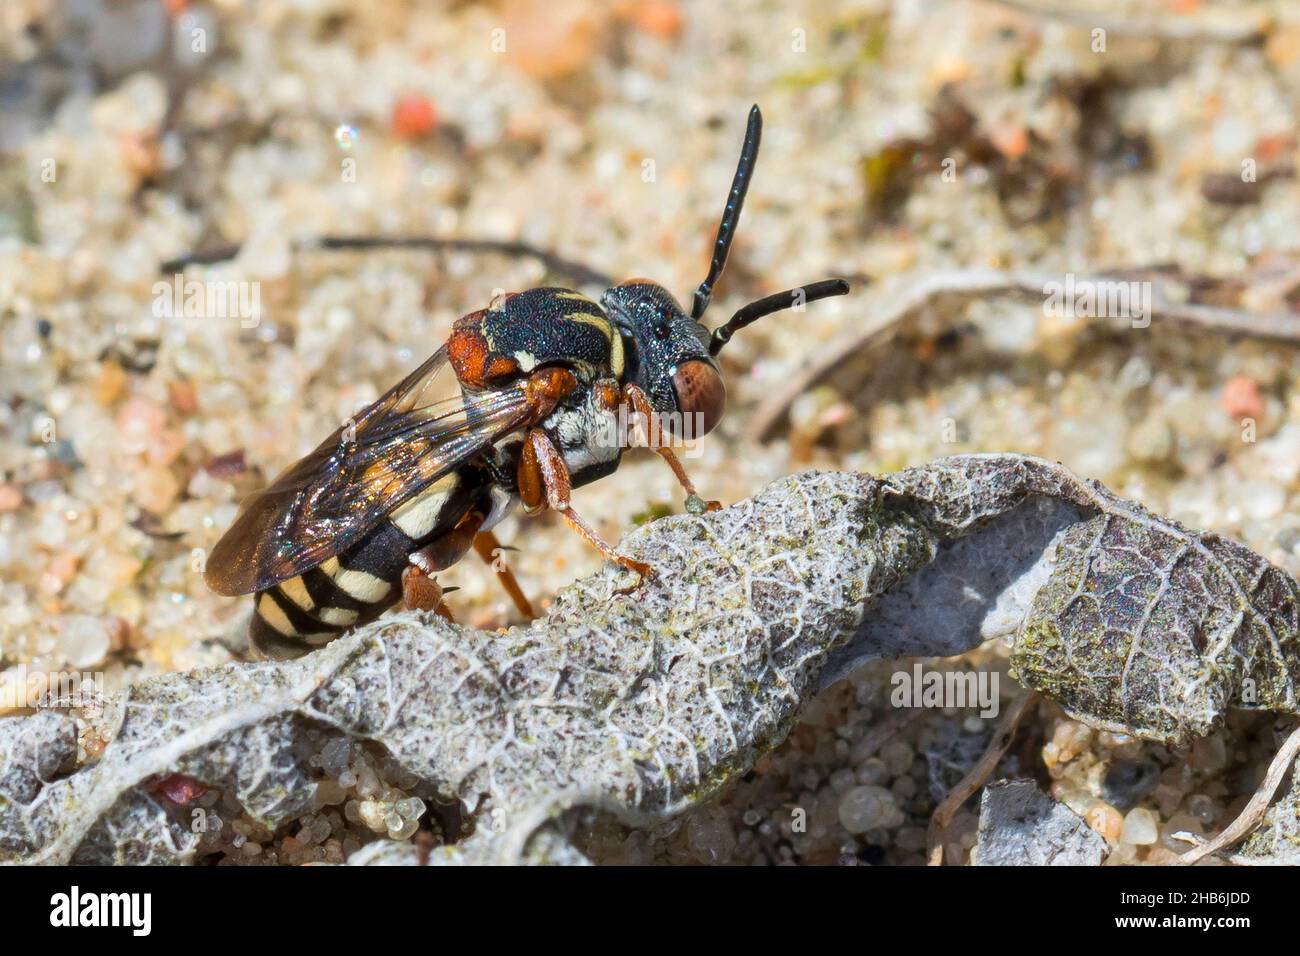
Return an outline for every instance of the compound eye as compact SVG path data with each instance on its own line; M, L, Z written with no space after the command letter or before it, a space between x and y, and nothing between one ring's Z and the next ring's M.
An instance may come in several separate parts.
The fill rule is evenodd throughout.
M726 390L721 375L714 366L704 360L689 360L678 367L673 377L673 384L677 399L678 408L685 420L672 430L681 437L691 439L700 437L713 429L722 417L726 401Z

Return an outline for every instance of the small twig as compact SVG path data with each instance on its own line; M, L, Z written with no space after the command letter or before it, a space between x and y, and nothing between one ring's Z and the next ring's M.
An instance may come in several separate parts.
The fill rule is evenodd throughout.
M982 787L1012 743L1017 728L1021 720L1039 696L1032 692L1013 704L1011 708L1004 716L983 754L967 774L956 784L932 814L928 836L928 866L943 866L943 835L949 823L970 796Z
M1263 820L1274 795L1300 748L1300 725L1296 725L1273 759L1263 780L1237 818L1214 838L1183 854L1179 859L1180 864L1191 865L1239 841L1255 829Z
M1048 283L1061 283L1066 273L1044 273L975 269L941 271L901 277L897 280L905 289L890 306L819 350L765 400L750 418L745 437L757 442L769 439L786 416L791 404L812 386L835 374L840 368L863 353L888 341L903 323L948 295L962 303L989 295L1012 295L1043 300ZM1300 316L1284 312L1259 313L1172 300L1164 293L1161 282L1152 280L1150 320L1202 331L1300 343ZM1114 274L1101 273L1093 275L1074 275L1077 287L1129 280L1116 278ZM1178 282L1177 278L1162 277L1167 282Z
M538 259L552 272L577 280L579 284L611 287L616 283L612 277L552 252L520 241L504 241L484 239L446 238L422 236L327 236L295 243L296 251L324 250L345 251L394 249L444 251L490 252L513 256L529 256ZM211 247L165 261L159 266L163 274L178 272L190 265L208 265L229 260L238 255L242 244L232 243Z
M1217 855L1219 859L1237 866L1252 866L1285 865L1280 863L1273 863L1265 859L1247 857L1239 854L1220 851ZM1191 844L1198 847L1207 845L1209 841L1205 838L1190 831L1178 831L1170 835L1172 839Z
M1230 43L1250 43L1260 40L1267 32L1267 21L1259 11L1243 10L1224 11L1221 19L1168 14L1144 19L1123 19L1106 17L1089 11L1035 5L1024 0L987 0L997 5L1037 18L1054 20L1087 29L1101 29L1117 35L1170 40L1206 41Z

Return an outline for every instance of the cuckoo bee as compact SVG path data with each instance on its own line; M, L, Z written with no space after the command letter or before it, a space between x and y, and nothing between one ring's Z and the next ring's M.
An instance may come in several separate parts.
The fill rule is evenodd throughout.
M756 300L711 332L702 323L715 284L723 272L758 154L762 121L757 105L751 110L737 170L724 208L707 276L695 292L689 314L666 288L646 279L630 279L605 291L598 302L566 288L545 287L503 296L456 321L448 341L416 370L244 503L232 526L212 550L204 578L214 591L230 596L256 592L250 640L263 657L298 656L354 626L366 623L396 603L446 613L434 575L459 561L472 548L489 561L498 551L492 528L516 505L533 514L549 508L609 559L645 578L654 574L650 566L617 553L570 505L570 490L614 472L629 441L650 446L667 461L686 493L688 510L718 507L702 501L668 442L650 440L664 425L674 434L696 437L714 428L724 411L726 392L716 357L736 331L766 315L849 291L843 280L823 280ZM493 561L504 587L525 617L534 615L510 570Z

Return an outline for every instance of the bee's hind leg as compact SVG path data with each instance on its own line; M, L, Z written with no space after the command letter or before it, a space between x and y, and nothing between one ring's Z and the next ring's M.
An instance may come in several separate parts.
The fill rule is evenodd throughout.
M443 599L444 591L434 578L435 574L457 563L471 548L485 517L480 511L471 511L451 530L408 556L409 565L403 570L401 579L404 604L408 609L434 611L449 620L455 619Z
M419 565L412 563L403 570L401 578L403 605L410 610L433 611L450 621L454 621L454 616L443 600L443 590L434 577L426 573Z
M491 530L479 532L474 541L474 549L496 574L501 585L510 597L516 608L526 619L533 620L537 616L531 604L523 591L504 557L505 548L501 545Z

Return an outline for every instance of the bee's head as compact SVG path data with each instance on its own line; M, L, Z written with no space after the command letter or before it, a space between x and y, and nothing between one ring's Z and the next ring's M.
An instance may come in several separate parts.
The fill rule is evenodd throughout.
M668 415L668 422L690 421L692 438L710 431L722 417L727 393L715 357L739 330L765 316L788 309L801 310L806 303L849 292L848 282L838 279L824 280L764 297L741 308L727 322L710 331L701 323L711 300L714 286L723 273L757 158L763 121L758 106L752 107L738 165L719 226L708 275L695 292L689 314L664 287L645 279L630 279L605 292L600 301L623 334L627 359L626 381L639 386L648 395L656 411Z
M640 387L647 395L656 411L664 414L670 430L681 434L675 423L688 423L688 437L697 437L710 431L721 418L725 406L726 389L715 361L709 353L709 331L689 316L669 291L657 283L644 279L630 279L605 292L600 301L622 333L625 347L627 381Z

